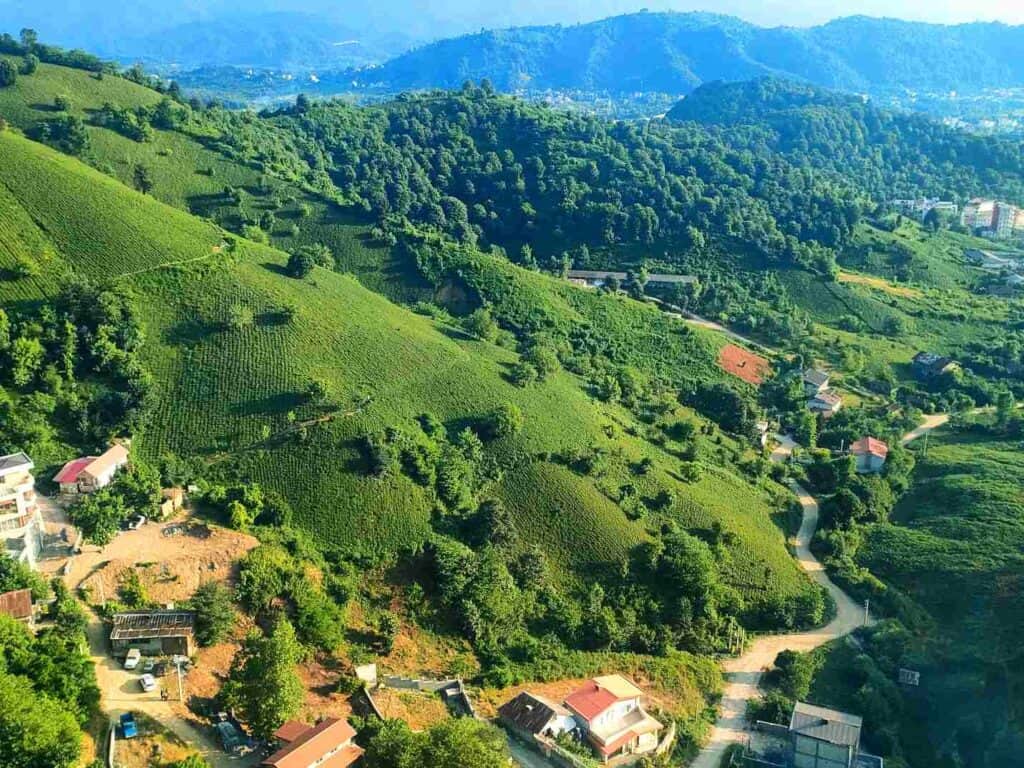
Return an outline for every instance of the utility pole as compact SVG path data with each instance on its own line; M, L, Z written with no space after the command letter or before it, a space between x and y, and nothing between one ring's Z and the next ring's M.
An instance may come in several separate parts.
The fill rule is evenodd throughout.
M869 623L869 610L870 600L865 598L864 607L864 624L866 627Z
M180 702L184 703L183 690L181 667L181 663L180 659L176 659L175 664L177 672L177 676L179 697Z

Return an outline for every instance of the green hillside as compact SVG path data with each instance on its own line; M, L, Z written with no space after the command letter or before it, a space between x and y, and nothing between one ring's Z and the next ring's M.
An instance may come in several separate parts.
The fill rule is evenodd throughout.
M802 594L809 586L785 550L783 535L772 520L777 502L727 469L708 472L692 487L676 479L677 458L637 436L644 429L621 407L594 402L568 372L526 389L511 385L505 376L518 355L499 346L470 339L457 329L400 308L346 276L319 269L307 281L284 277L285 253L241 240L232 254L219 248L223 235L217 228L134 192L67 157L8 132L0 135L0 182L23 211L32 211L69 267L79 274L132 286L145 321L144 360L156 379L157 402L136 442L141 454L155 460L168 452L202 459L213 473L250 478L284 493L295 507L298 520L322 540L379 554L418 544L429 532L433 500L424 488L403 475L379 480L368 475L361 445L361 436L390 427L413 428L415 416L431 412L454 431L478 422L499 403L514 402L526 417L521 434L489 443L487 448L506 469L497 491L522 524L525 542L542 544L564 575L575 579L597 565L615 563L661 519L675 519L699 531L716 520L735 535L725 570L756 611L763 602ZM636 482L647 497L670 489L675 504L641 521L629 521L610 494L630 478L629 463L650 457L655 469ZM619 457L600 477L588 477L551 462L549 456L597 449ZM306 404L302 393L313 378L327 383L329 408ZM254 321L240 330L228 330L225 318L236 304L251 309ZM335 417L299 436L288 416L302 423L326 412ZM550 518L557 513L568 519L552 526Z

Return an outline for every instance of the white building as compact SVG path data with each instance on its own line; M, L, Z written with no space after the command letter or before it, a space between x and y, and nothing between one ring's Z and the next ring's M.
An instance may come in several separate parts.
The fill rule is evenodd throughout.
M573 714L587 740L603 763L623 755L650 753L658 747L659 733L664 726L645 711L641 703L642 691L620 674L593 678L566 698L565 705Z
M24 452L0 457L0 537L7 555L34 568L43 546L43 521L37 503L32 471L34 464Z
M83 457L67 462L52 480L60 486L61 493L67 495L76 495L80 493L89 493L104 487L110 483L117 472L128 463L128 451L123 445L114 445L101 455Z
M815 395L808 400L808 407L812 412L822 414L826 418L838 412L842 405L842 399L840 395L831 390L825 390Z
M933 208L940 213L955 215L959 212L959 206L951 201L943 201L936 198L918 198L916 199L897 199L892 201L892 206L903 213L923 219Z

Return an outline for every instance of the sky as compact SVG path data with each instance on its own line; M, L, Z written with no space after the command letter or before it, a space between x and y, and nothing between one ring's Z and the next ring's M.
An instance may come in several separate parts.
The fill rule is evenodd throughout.
M283 0L51 0L0 0L0 31L15 31L22 26L36 26L44 39L64 45L99 46L110 42L156 32L178 24L206 19L275 10L302 11L368 32L397 33L412 40L425 41L490 28L529 24L576 23L639 10L704 10L733 15L763 26L789 25L809 26L843 16L856 15L885 16L942 23L954 23L979 20L1024 24L1024 0L489 0Z

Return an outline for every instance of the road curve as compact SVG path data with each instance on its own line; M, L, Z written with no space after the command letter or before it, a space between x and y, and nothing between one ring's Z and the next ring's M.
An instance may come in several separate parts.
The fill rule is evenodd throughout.
M813 631L758 637L741 656L727 660L723 665L726 681L718 717L710 739L692 764L690 768L719 768L724 755L731 745L744 742L746 734L746 708L749 701L759 696L759 685L763 672L771 667L777 655L784 650L807 652L849 633L873 619L865 614L864 608L832 582L821 564L810 551L810 544L818 525L819 506L815 498L798 483L790 481L789 485L803 508L802 522L795 543L795 556L799 564L815 582L823 586L835 601L836 615L827 625ZM900 442L905 445L947 422L949 417L943 413L927 416L923 423L903 436ZM796 445L788 436L778 435L779 444L771 454L772 461L782 462L788 459Z

